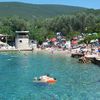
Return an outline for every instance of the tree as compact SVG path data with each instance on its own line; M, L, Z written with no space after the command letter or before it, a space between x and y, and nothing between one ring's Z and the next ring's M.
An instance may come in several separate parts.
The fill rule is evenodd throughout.
M84 33L86 25L87 17L86 13L84 12L80 12L82 13L78 13L76 16L76 25L78 26L81 33Z

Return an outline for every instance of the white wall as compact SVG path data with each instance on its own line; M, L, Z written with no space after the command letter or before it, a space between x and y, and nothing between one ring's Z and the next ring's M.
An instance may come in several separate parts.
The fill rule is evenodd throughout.
M17 49L22 50L27 49L31 49L29 46L29 39L27 38L16 38L15 41L15 45ZM20 42L21 41L23 42Z

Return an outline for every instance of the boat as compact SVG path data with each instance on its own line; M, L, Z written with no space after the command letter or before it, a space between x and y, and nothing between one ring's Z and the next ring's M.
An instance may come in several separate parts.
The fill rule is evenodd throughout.
M56 82L56 79L52 77L46 76L48 75L44 75L42 76L38 77L40 78L35 77L33 81L35 83L43 83L52 84Z

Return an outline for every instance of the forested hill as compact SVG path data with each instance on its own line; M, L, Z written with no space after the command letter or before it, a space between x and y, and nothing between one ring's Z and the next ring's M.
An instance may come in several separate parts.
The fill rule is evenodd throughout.
M39 5L41 4L29 4L25 3L13 2L0 2L0 17L3 17L17 15L23 17L29 18L40 17L45 17L43 18L47 17L51 17L59 15L70 15L75 14L75 13L86 9L87 8L77 7L71 6L59 5L43 4Z

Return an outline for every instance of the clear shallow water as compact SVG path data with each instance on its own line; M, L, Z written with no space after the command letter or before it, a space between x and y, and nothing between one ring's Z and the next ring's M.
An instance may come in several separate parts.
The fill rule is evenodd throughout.
M77 59L69 58L71 57L56 56L39 53L21 54L18 53L16 54L7 53L9 54L3 53L1 53L0 56L0 100L100 100L100 82L96 82L99 80L100 80L100 67L97 66L92 64L81 64L77 63ZM32 82L33 78L36 76L44 75L45 74L49 74L57 79L57 83L52 85L44 84L37 84Z

